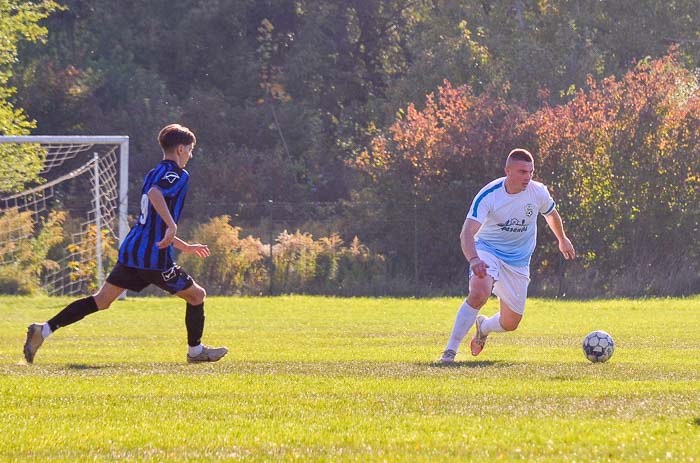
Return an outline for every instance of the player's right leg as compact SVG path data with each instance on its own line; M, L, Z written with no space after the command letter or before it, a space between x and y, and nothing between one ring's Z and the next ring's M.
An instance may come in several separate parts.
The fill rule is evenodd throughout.
M125 289L122 288L106 282L95 295L76 300L67 306L52 318L44 323L33 323L29 325L23 350L25 359L29 363L33 363L36 353L46 339L59 328L70 325L99 310L108 308L111 304Z
M481 279L472 275L470 279L470 288L468 297L461 306L456 317L451 335L445 350L442 355L440 361L445 364L454 362L459 346L477 318L479 311L488 300L494 280L489 274Z

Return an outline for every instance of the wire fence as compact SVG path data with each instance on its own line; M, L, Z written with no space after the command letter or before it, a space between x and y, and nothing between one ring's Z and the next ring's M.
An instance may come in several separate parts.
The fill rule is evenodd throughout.
M382 288L366 288L366 293L409 296L466 294L468 287L468 266L461 250L459 236L469 204L456 202L435 204L406 202L393 204L349 201L299 203L272 201L229 204L210 199L204 209L190 215L184 222L201 223L209 217L229 216L231 225L241 228L241 235L257 238L269 248L269 256L279 236L285 232L292 233L298 231L312 235L316 239L338 235L346 245L357 239L373 253L381 255L385 263ZM560 296L566 293L563 262L558 258L549 268L549 276L546 285L537 284L533 291L552 296ZM269 274L274 274L274 264L272 258L266 263ZM276 293L271 279L269 293Z
M327 237L337 233L347 244L356 237L374 251L394 256L402 256L401 266L393 266L394 270L417 281L420 279L420 257L421 241L426 234L423 228L427 225L424 212L429 206L410 203L394 203L388 209L386 204L378 203L341 201L333 202L289 202L271 201L227 204L209 200L206 211L208 217L226 215L231 218L230 223L241 228L243 232L259 238L267 244L273 244L281 233L298 231L311 234L316 238ZM444 246L451 246L454 252L461 254L458 237L468 204L455 204L453 208L459 212L451 219L451 227L445 222L452 231L452 236L445 236ZM391 236L399 236L403 238L400 243L393 243L387 239ZM197 219L198 214L192 214L189 218L200 222L205 219Z

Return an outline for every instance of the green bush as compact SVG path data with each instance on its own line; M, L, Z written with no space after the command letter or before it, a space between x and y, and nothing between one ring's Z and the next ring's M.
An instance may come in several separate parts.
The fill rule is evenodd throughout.
M0 215L0 261L3 271L3 284L0 284L0 293L17 294L16 291L32 291L40 286L40 280L46 271L57 268L58 262L48 258L51 249L63 242L62 226L66 218L66 213L62 211L53 211L45 218L36 221L31 211L19 211L16 207L3 211Z
M30 295L36 292L37 288L35 283L32 278L15 265L8 265L4 266L0 266L0 294L17 295Z
M317 258L321 250L321 245L313 239L311 234L301 232L297 230L293 235L284 230L277 238L276 243L273 247L274 278L273 283L275 290L279 292L305 292L309 290L317 275Z
M298 231L293 234L284 231L278 238L273 250L275 269L274 285L276 292L293 292L354 295L373 293L378 281L386 281L386 269L384 256L374 254L355 237L349 247L343 246L343 241L338 234L314 240L312 235Z
M207 259L188 254L182 254L178 260L181 265L199 281L203 284L210 294L228 295L241 294L259 294L265 291L269 286L269 279L265 265L266 257L265 251L260 240L249 236L243 239L239 236L241 228L229 225L230 217L226 215L213 218L204 224L198 225L194 231L192 241L208 245L211 254Z
M211 295L286 293L344 294L353 295L384 293L382 289L391 285L386 276L385 257L373 253L356 238L347 248L338 234L315 240L311 234L298 231L291 233L284 231L278 235L272 248L272 259L268 245L251 236L240 238L241 228L230 225L230 217L226 215L217 217L197 226L190 241L208 245L212 255L204 259L186 253L179 256L178 262L201 283Z

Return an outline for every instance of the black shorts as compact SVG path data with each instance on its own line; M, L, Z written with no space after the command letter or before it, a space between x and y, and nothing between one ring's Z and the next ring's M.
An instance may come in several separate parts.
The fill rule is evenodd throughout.
M188 288L194 284L194 279L177 265L175 265L166 271L154 270L148 270L125 266L120 263L117 263L108 277L107 282L118 287L137 292L139 292L151 284L155 285L171 294L175 294Z

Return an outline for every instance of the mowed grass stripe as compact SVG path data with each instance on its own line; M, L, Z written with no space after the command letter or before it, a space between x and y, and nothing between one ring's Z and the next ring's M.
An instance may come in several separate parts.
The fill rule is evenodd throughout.
M38 353L35 365L23 365L20 359L26 324L52 316L68 299L2 297L0 301L0 396L1 400L0 455L4 460L107 461L126 459L142 461L220 460L447 461L491 460L508 461L700 461L700 298L593 302L530 301L521 330L492 338L478 360L460 354L456 366L445 368L435 363L452 325L459 299L349 299L314 297L244 298L209 298L205 342L228 345L232 352L221 363L208 365L184 364L184 305L173 298L130 299L56 333ZM604 329L614 335L618 348L609 364L593 365L584 360L579 343L591 329ZM492 300L484 311L492 314L497 308Z

